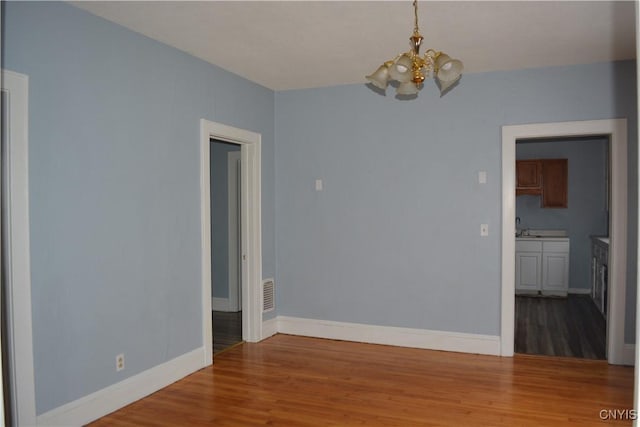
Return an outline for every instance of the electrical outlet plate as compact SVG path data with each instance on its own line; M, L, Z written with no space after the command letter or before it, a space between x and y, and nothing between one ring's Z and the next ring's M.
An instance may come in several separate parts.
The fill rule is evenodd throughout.
M116 356L116 371L120 371L124 369L125 365L124 362L124 354L120 354Z

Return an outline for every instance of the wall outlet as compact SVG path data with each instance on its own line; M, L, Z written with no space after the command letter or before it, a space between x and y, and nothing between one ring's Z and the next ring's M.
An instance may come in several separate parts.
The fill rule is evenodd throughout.
M120 371L124 369L125 365L124 354L120 354L116 356L116 371Z

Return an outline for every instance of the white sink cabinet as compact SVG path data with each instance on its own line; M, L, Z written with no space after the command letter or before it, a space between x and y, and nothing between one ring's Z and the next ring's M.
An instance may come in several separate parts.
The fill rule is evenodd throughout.
M556 296L567 296L569 283L569 259L570 245L569 238L545 237L524 237L516 239L516 277L515 286L517 294L538 294Z

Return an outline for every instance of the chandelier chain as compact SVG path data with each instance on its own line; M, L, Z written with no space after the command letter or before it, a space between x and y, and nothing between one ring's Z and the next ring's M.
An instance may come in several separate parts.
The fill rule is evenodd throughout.
M418 33L419 32L418 21L418 9L417 0L415 0L413 1L414 11L414 15L415 21L414 28L414 32Z

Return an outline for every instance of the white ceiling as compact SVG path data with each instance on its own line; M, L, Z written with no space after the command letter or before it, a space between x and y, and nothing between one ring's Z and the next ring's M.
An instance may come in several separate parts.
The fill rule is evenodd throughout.
M381 63L410 48L408 39L413 29L413 10L411 1L251 1L172 2L168 1L116 2L88 1L71 4L179 49L274 90L320 87L364 82L364 76L375 70ZM588 63L635 58L635 14L633 1L508 1L421 1L419 5L420 28L424 37L423 48L441 50L464 62L466 73Z

